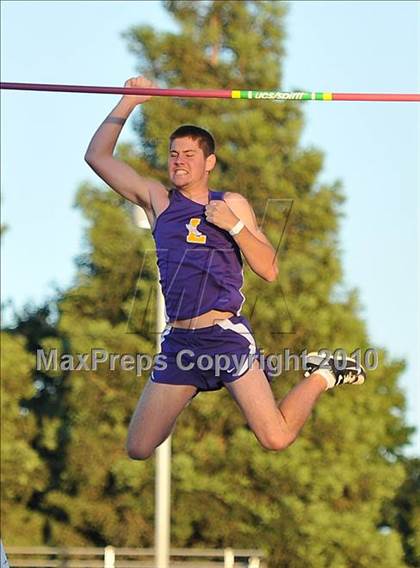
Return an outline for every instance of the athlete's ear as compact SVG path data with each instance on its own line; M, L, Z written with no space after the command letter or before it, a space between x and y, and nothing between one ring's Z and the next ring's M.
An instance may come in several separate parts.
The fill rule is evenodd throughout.
M209 173L213 170L216 164L216 158L215 154L210 154L206 159L206 172Z

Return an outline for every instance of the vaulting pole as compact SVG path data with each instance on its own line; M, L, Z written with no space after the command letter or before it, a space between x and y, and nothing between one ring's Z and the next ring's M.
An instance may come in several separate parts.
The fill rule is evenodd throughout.
M140 95L187 98L209 98L275 100L293 100L300 101L304 100L327 101L354 101L387 102L420 102L420 93L409 94L395 93L344 93L322 92L285 92L277 91L245 90L189 89L138 88L134 87L108 87L72 85L1 82L0 89L59 92Z

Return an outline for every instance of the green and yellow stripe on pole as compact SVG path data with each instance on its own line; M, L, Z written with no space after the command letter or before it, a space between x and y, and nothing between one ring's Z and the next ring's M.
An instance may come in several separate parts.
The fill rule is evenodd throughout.
M327 92L290 92L268 91L242 90L231 90L231 98L236 99L252 99L275 100L333 100L333 93Z

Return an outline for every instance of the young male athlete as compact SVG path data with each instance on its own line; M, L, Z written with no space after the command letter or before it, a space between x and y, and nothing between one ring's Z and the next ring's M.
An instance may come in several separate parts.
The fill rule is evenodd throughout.
M170 137L168 170L171 186L169 190L158 181L141 176L128 165L116 159L113 152L122 127L133 109L151 97L126 94L95 132L84 159L108 185L125 198L143 208L149 220L156 245L160 279L165 300L167 325L161 337L161 354L165 356L164 365L156 364L138 402L129 427L126 450L132 459L147 459L170 434L180 413L198 392L227 388L240 408L248 424L263 447L270 450L284 450L294 441L319 397L326 390L341 383L362 384L365 378L365 371L349 358L344 361L345 368L341 372L332 357L325 364L323 356L315 353L308 355L305 376L277 405L269 381L260 363L250 323L240 313L244 299L240 291L243 283L242 255L254 272L268 282L275 281L278 272L274 249L257 225L255 215L247 199L235 192L218 192L209 190L209 176L216 163L214 141L210 133L199 127L188 125L180 126ZM154 87L153 82L143 77L135 77L126 82L125 87ZM207 365L218 358L220 369ZM206 358L206 365L198 365Z

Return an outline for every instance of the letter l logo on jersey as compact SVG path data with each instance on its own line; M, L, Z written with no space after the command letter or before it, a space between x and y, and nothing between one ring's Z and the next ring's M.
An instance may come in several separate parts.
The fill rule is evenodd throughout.
M187 236L186 241L190 243L205 244L207 239L206 235L202 234L197 228L201 221L201 218L191 218L188 224L185 225L189 232Z

